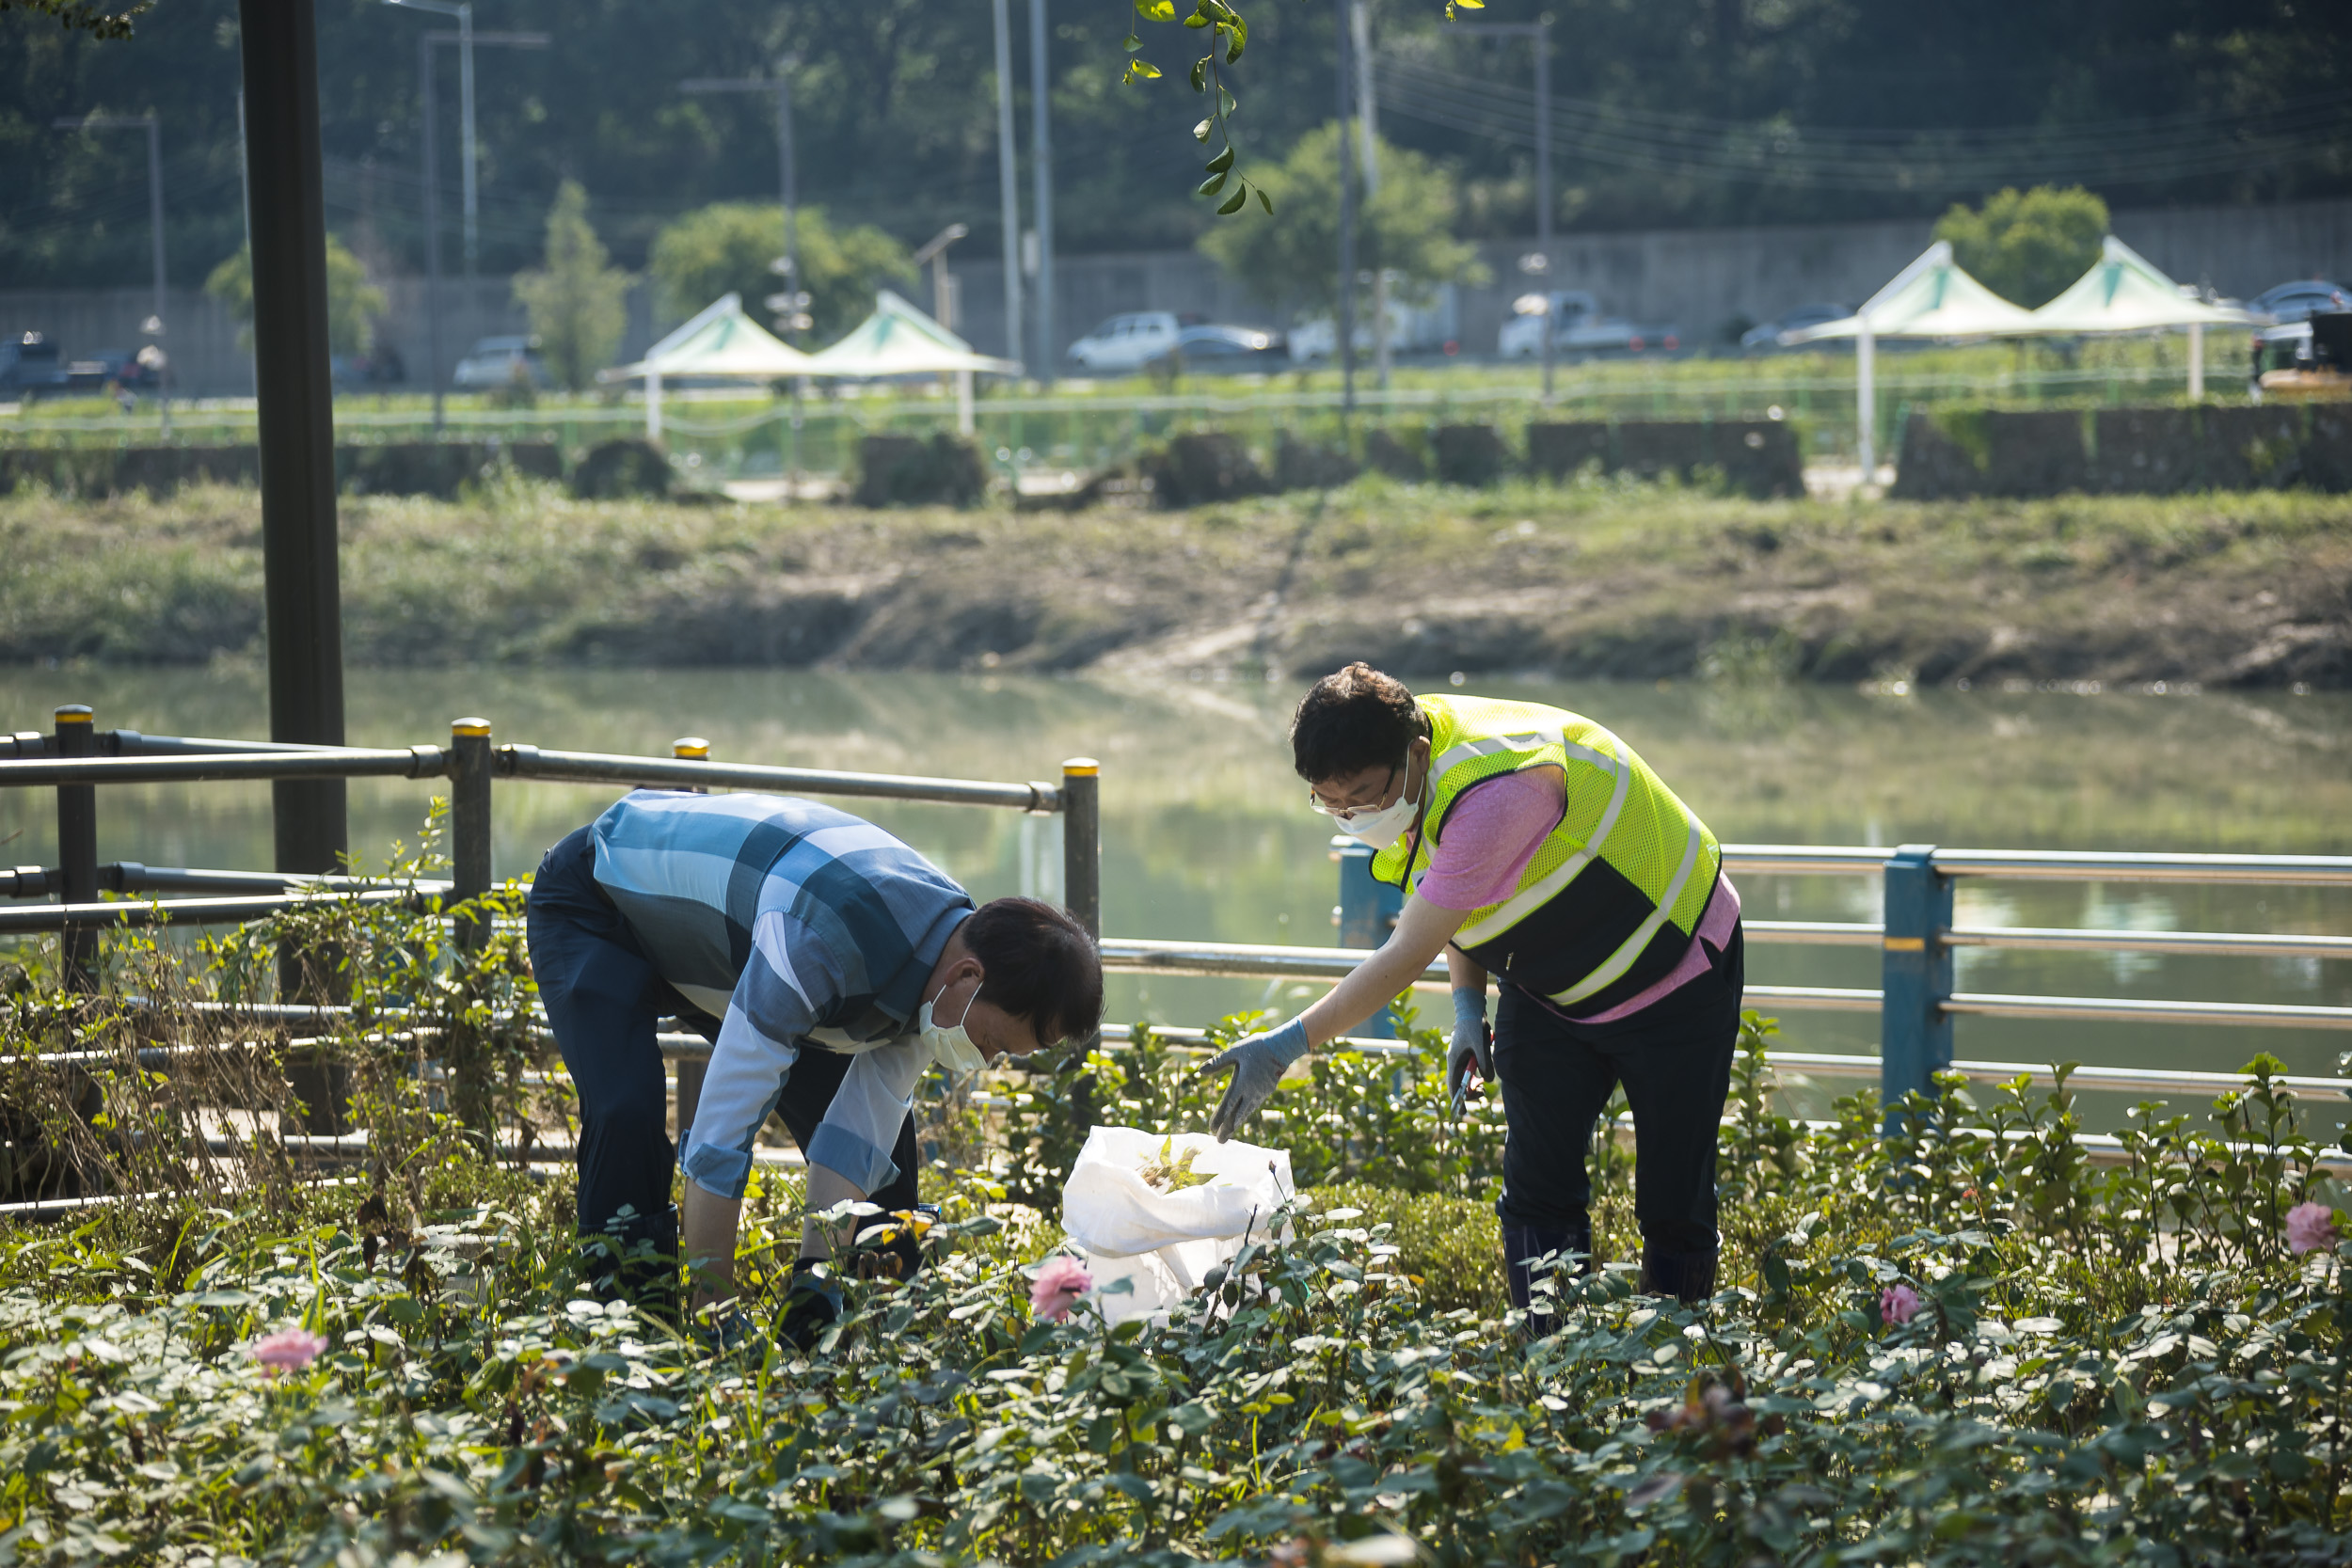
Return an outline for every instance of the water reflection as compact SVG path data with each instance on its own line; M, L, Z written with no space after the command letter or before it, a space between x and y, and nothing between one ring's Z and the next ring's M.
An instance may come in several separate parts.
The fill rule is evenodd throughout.
M1282 736L1294 683L953 677L919 674L501 670L355 672L348 685L355 744L435 740L460 713L490 716L500 738L589 750L663 752L679 734L707 736L721 758L1009 779L1053 779L1063 757L1092 754L1104 763L1105 925L1111 933L1316 944L1332 941L1327 825L1302 808ZM1473 689L1577 707L1625 735L1727 841L2344 853L2352 814L2346 697L1935 692L1901 697L1767 683L1636 684L1482 681ZM2352 933L2352 897L2323 890L1968 882L1960 891L1965 924ZM1963 990L2352 1004L2352 966L2335 962L1973 951L1960 954ZM102 726L235 736L265 734L266 690L257 670L0 672L9 729L46 729L55 704L90 702ZM2322 1032L1963 1021L1962 1056L2231 1069L2265 1048L2302 1072L2330 1072L2349 1037ZM101 794L101 856L172 865L266 866L270 850L267 787L209 784L114 790ZM869 814L918 845L980 895L1059 892L1059 821L959 808L875 804ZM501 874L528 873L545 847L608 803L610 791L568 785L501 784L494 848ZM1295 1006L1302 987L1124 976L1111 986L1113 1016L1191 1022L1233 1007ZM1756 917L1874 921L1878 889L1867 879L1751 878L1741 889ZM353 844L371 862L423 820L426 785L384 780L352 784ZM1756 982L1868 987L1877 981L1870 951L1752 946L1749 974ZM55 863L51 798L0 795L0 836L15 863ZM1874 1051L1873 1018L1791 1012L1783 1021L1793 1044L1820 1050Z

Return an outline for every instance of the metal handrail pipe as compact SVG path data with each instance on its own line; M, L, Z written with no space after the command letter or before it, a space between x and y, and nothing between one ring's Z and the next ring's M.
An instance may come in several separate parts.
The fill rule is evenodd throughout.
M2021 851L1938 848L1933 855L1934 869L1946 875L2026 879L2227 883L2249 885L2309 885L2352 887L2352 857L2295 855L2201 854L2078 851Z
M2352 937L2241 933L2162 932L2058 927L1973 927L1944 930L1937 939L1946 946L2049 951L2138 952L2178 955L2239 956L2352 959Z
M190 736L148 736L128 728L98 732L94 737L97 754L110 756L132 755L156 756L170 755L303 752L336 749L303 743L287 743ZM0 758L26 759L53 757L50 735L36 731L24 731L0 736Z
M2216 1096L2247 1088L2247 1076L2241 1073L2222 1073L2185 1069L2151 1069L2082 1067L2070 1069L2067 1081L2073 1088L2106 1092L2208 1093ZM1795 1052L1767 1052L1767 1060L1773 1068L1801 1071L1808 1076L1880 1080L1883 1067L1876 1056ZM2038 1085L2054 1087L2058 1081L2055 1068L2023 1063L1966 1059L1951 1061L1947 1069L1977 1079L2006 1084L2023 1075ZM2280 1074L2271 1081L2299 1094L2352 1097L2352 1079Z
M1847 946L1875 949L1882 947L1884 932L1882 925L1857 923L1742 920L1740 926L1747 942L1781 945Z
M1958 1016L2197 1024L2229 1023L2270 1027L2352 1029L2352 1007L2272 1004L2165 1001L2035 996L1994 993L1954 993L1941 1003L1942 1011Z
M1337 981L1373 956L1372 950L1347 947L1313 947L1130 938L1104 938L1099 944L1104 971L1123 973L1177 973L1240 978L1297 978ZM1443 986L1450 983L1442 961L1429 964L1416 986Z
M1728 871L1757 875L1878 875L1893 851L1877 847L1727 844L1721 846L1724 866Z
M403 749L322 749L297 752L167 756L46 758L0 762L0 787L217 781L264 781L385 777L419 779L444 777L449 770L449 752L440 746L420 745Z
M173 924L237 924L299 909L327 904L411 905L421 909L433 893L398 888L357 891L324 891L309 895L161 900L128 900L89 903L21 905L0 908L0 933L144 927Z
M664 758L548 750L527 744L498 747L494 762L500 777L554 782L730 787L799 793L1007 807L1035 814L1052 814L1061 810L1060 788L1048 783L1015 784L724 763L712 760Z
M103 863L97 869L100 888L114 893L284 893L294 890L327 889L344 891L412 888L426 892L447 892L453 884L444 879L347 876L343 875L151 867L138 863ZM0 868L0 896L42 897L64 887L63 871L57 867Z
M1749 984L1743 987L1744 1003L1771 1003L1784 1008L1804 1011L1880 1012L1883 1005L1883 993L1880 990Z

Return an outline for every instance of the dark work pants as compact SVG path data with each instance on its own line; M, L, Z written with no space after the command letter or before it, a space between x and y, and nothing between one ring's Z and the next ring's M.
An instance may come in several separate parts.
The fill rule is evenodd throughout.
M578 1227L583 1236L615 1231L623 1249L644 1239L664 1256L676 1252L677 1222L672 1196L675 1149L667 1131L668 1093L657 1038L659 1019L675 1014L711 1038L719 1023L701 1013L655 972L629 928L594 879L594 848L589 830L582 827L547 852L529 895L529 949L537 985L580 1102ZM777 1109L793 1137L805 1149L853 1059L848 1054L804 1048L790 1072ZM911 1115L902 1125L893 1152L898 1177L869 1199L887 1211L912 1209L917 1200L915 1132ZM625 1207L635 1211L629 1220L615 1219Z
M1586 1161L1596 1122L1618 1085L1625 1086L1636 1128L1636 1210L1646 1249L1675 1255L1712 1254L1717 1248L1715 1169L1718 1129L1737 1042L1743 979L1743 935L1737 927L1713 970L1629 1019L1600 1024L1573 1022L1513 985L1502 986L1492 1048L1507 1121L1503 1195L1496 1206L1503 1225L1581 1232L1589 1223L1590 1184Z

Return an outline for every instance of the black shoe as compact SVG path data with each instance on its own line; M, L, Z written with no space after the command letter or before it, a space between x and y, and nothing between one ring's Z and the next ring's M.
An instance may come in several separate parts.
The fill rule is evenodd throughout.
M1719 1256L1715 1251L1677 1254L1662 1252L1645 1246L1640 1285L1641 1293L1674 1296L1688 1304L1709 1300L1714 1292Z
M1520 1227L1505 1224L1502 1229L1511 1305L1528 1314L1524 1329L1529 1338L1543 1338L1557 1329L1556 1318L1551 1312L1534 1308L1534 1284L1536 1261L1553 1254L1561 1255L1557 1265L1544 1265L1547 1275L1556 1267L1559 1276L1580 1275L1589 1270L1592 1243L1589 1226L1581 1228Z

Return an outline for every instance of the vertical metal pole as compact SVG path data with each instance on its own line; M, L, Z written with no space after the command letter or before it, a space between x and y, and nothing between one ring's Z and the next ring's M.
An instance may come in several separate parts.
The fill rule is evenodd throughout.
M1018 193L1011 45L1009 0L993 0L997 100L997 116L1000 215L1003 254L1007 358L1024 358L1026 344L1023 333Z
M312 5L240 0L240 40L245 93L252 126L246 150L250 176L255 349L272 739L340 746L345 739L325 230L318 107L316 20ZM329 873L340 868L348 845L343 781L278 781L273 785L277 869Z
M1953 1057L1953 1023L1942 1006L1952 992L1953 950L1941 939L1952 921L1953 879L1935 869L1933 846L1900 846L1885 865L1883 887L1882 1094L1891 1122L1894 1107L1906 1093L1930 1091L1932 1073L1948 1067Z
M492 887L492 728L486 718L468 717L452 721L451 831L453 869L453 902L461 903L485 895ZM463 951L477 952L485 942L492 926L488 917L476 911L459 915L453 934Z
M776 81L781 202L785 226L785 256L787 265L787 292L797 295L804 287L797 270L797 221L796 164L793 136L790 71L798 64L798 56L788 56L778 62ZM797 328L792 335L797 341Z
M1342 432L1344 442L1348 420L1355 407L1353 327L1354 314L1356 207L1351 149L1348 135L1350 99L1348 0L1335 0L1335 46L1338 140L1337 151L1339 198L1338 289L1335 326L1335 349L1343 377Z
M426 311L428 333L428 372L430 376L434 431L437 441L442 434L444 422L437 184L437 103L430 34L420 38L419 50L421 94L422 179L426 262Z
M1030 0L1032 99L1032 155L1035 217L1039 245L1039 267L1036 290L1037 358L1033 374L1040 383L1050 388L1056 376L1057 352L1054 268L1053 170L1050 127L1050 97L1049 30L1045 0Z
M1545 285L1548 305L1551 294L1550 270L1554 201L1551 169L1551 130L1549 109L1549 17L1539 19L1534 25L1536 132L1536 190L1537 248L1546 260ZM1542 335L1543 398L1548 404L1554 393L1556 317L1547 309Z
M685 1130L693 1125L707 1070L707 1060L680 1058L674 1064L675 1081L674 1101L675 1124L682 1140ZM678 759L708 760L711 752L710 741L701 736L684 736L674 741L673 755Z
M2202 324L2191 324L2187 329L2187 395L2192 402L2201 402L2204 395L2205 372L2204 354L2204 331Z
M97 899L96 789L94 784L59 784L56 789L57 839L61 878L61 903L92 903ZM70 705L56 708L51 755L65 757L85 757L96 754L93 709L86 705ZM96 930L68 929L61 934L64 990L85 993L95 989Z
M1866 321L1857 335L1855 342L1857 385L1858 454L1861 471L1859 483L1867 485L1873 482L1876 464L1875 440L1874 334Z
M461 76L461 137L463 145L462 184L464 276L469 285L475 277L477 253L477 166L473 46L470 3L457 8Z
M1094 758L1079 757L1064 762L1061 793L1064 826L1064 903L1069 911L1097 939L1101 937L1099 782L1100 765Z
M152 261L153 314L159 338L165 334L167 277L163 192L160 151L160 127L157 116L145 116L150 168L150 194ZM169 386L171 366L167 352L158 371L157 395L162 430L167 435L170 429Z
M1339 946L1373 950L1383 945L1392 931L1403 907L1403 889L1375 880L1371 871L1375 850L1359 840L1336 834L1331 841L1331 857L1339 868L1339 903L1336 909ZM1393 1016L1385 1006L1361 1031L1369 1037L1393 1038Z

